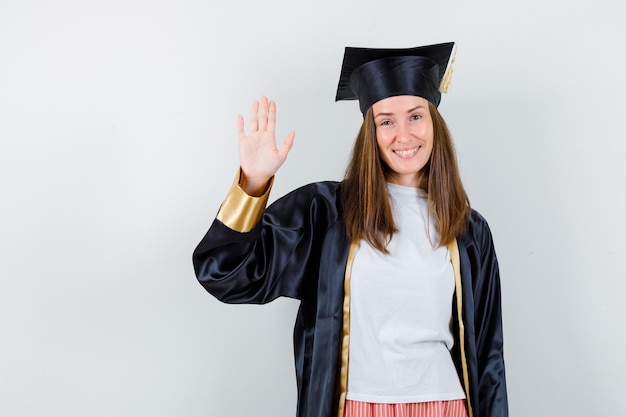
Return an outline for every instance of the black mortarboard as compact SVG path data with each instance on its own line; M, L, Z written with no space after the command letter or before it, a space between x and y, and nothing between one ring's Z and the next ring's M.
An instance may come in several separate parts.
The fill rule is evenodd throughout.
M447 92L452 70L454 42L401 49L382 49L346 47L337 93L336 101L358 99L361 111L364 116L370 106L378 101L388 97L402 95L413 95L422 97L437 106L440 104L441 92Z

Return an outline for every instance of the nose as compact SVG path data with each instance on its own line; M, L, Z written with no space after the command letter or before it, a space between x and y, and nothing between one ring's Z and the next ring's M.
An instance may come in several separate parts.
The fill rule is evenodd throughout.
M411 138L412 134L410 130L410 125L409 127L408 123L403 121L404 122L399 122L397 125L397 130L396 141L402 143L409 141Z

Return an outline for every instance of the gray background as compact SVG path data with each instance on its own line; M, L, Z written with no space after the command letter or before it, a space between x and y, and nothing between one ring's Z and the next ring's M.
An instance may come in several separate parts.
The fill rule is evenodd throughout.
M297 302L283 299L266 306L229 306L218 303L195 282L190 254L208 227L237 170L236 114L248 115L251 101L265 94L277 101L279 137L294 129L298 132L291 155L277 176L272 199L308 181L340 179L361 118L356 102L333 103L344 46L403 47L454 40L459 45L452 85L440 108L455 137L463 177L473 205L490 221L501 264L510 407L512 416L622 416L625 366L623 320L625 316L623 263L626 202L622 183L626 175L623 124L625 81L623 5L618 1L331 1L299 2L286 0L215 2L192 0L0 1L0 416L293 416L295 408L295 380L292 359L291 332Z

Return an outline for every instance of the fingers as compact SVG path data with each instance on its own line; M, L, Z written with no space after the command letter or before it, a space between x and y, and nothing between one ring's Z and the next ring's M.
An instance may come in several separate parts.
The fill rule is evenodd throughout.
M251 108L250 129L250 133L258 131L262 132L267 131L273 131L275 125L276 109L274 101L270 102L267 97L263 96L260 101L254 101Z
M276 105L274 101L270 101L267 97L263 96L260 101L255 100L252 105L250 119L250 128L249 135L258 132L268 132L272 135L275 131L276 125ZM237 130L239 138L242 139L246 137L244 126L244 117L238 114L237 123ZM292 132L287 136L291 136L290 140L292 141L295 134L296 133Z

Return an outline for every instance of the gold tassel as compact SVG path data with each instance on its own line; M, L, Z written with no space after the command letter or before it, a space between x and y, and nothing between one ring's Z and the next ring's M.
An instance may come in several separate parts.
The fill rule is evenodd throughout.
M439 92L443 93L447 93L449 88L452 76L456 52L456 44L455 44L451 53L451 57L450 58L445 72L440 83Z

